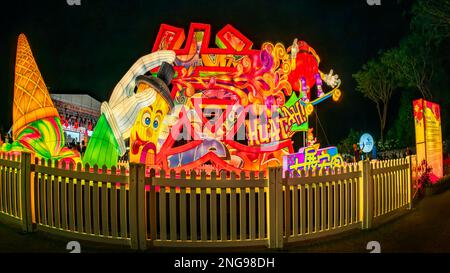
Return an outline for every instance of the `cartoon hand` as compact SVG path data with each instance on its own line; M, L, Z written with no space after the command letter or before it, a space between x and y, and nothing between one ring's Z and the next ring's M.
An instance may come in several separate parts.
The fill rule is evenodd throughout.
M296 59L297 55L299 51L298 43L298 39L296 38L295 38L292 45L291 46L291 59Z
M333 75L333 70L331 69L329 73L326 75L322 76L323 79L327 84L328 85L333 88L340 84L340 80L338 75Z
M175 52L168 50L161 50L142 57L132 66L115 87L108 103L104 102L101 107L101 111L105 116L110 126L119 145L120 154L124 154L126 150L124 139L129 137L132 126L136 119L138 114L141 109L150 105L155 101L156 96L156 92L153 88L149 88L137 94L134 93L136 78L159 66L164 62L173 63L175 59Z

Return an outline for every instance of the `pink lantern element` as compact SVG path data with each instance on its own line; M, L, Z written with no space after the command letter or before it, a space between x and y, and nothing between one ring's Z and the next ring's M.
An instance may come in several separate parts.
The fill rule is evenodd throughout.
M275 98L272 96L268 96L265 101L265 106L266 104L267 109L271 109L272 105L273 105L277 102L275 102Z

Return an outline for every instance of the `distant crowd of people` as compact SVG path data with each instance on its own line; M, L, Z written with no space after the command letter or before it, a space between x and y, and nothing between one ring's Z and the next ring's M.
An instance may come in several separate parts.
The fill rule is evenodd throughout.
M63 127L72 130L76 130L79 128L85 128L90 131L92 131L96 124L98 117L96 114L88 112L91 111L69 103L62 102L58 100L54 100L54 103L60 115L60 119Z
M85 156L84 155L86 151L86 144L84 140L80 142L76 142L75 140L72 140L72 142L66 144L65 146L71 150L79 152L81 156Z
M365 146L361 147L357 144L353 144L353 155L344 155L344 161L348 163L357 162L364 159L369 158L370 160L374 159L383 160L396 159L403 158L407 156L412 155L412 152L409 146L402 150L390 151L378 153L375 146L374 146L373 150L369 153L364 153L363 151L364 147Z
M96 120L95 119L77 116L71 115L62 115L60 116L61 122L63 127L70 129L75 129L75 130L81 127L87 129L88 131L92 131L96 124Z
M4 144L5 143L11 143L12 141L11 142L12 137L11 135L7 133L7 134L4 135L4 139L1 133L0 136L0 146Z

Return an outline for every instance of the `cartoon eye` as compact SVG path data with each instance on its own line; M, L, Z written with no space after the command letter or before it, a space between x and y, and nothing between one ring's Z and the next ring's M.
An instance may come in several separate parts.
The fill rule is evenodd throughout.
M142 122L143 126L148 127L151 123L151 117L149 113L144 113L144 115L142 117Z
M156 117L154 121L153 122L153 128L156 129L158 128L159 124L159 117Z

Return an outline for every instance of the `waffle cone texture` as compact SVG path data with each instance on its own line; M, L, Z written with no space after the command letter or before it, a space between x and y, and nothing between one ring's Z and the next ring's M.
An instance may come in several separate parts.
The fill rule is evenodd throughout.
M13 136L15 140L22 130L29 124L35 121L52 117L58 117L58 112L54 106L42 76L37 65L26 37L24 34L20 34L18 40L15 69L14 90L13 113Z

